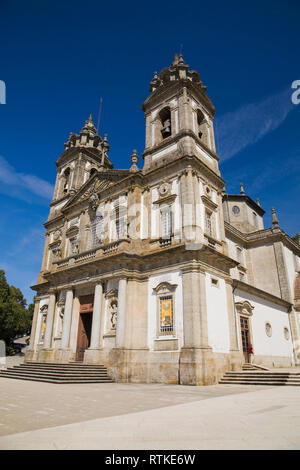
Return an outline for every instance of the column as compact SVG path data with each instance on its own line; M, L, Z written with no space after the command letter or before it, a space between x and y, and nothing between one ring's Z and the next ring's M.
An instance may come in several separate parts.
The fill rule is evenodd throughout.
M29 346L27 350L34 350L36 345L37 340L36 335L36 329L39 313L39 308L40 302L38 299L35 304L33 318L31 328L30 342Z
M117 315L116 338L116 348L120 348L124 347L125 333L125 327L126 305L126 292L127 282L126 278L119 279L118 296L118 311Z
M70 330L72 314L73 300L73 290L69 289L66 294L66 299L64 315L63 320L63 327L62 336L61 349L67 349L69 346Z
M56 295L52 292L49 297L46 325L44 341L43 349L47 349L51 348L52 340L52 333L53 327L54 315L56 303Z
M103 290L102 283L99 283L95 285L94 300L93 313L92 324L91 337L90 348L88 349L97 349L99 348L100 336L101 314L102 306L102 300Z
M184 318L184 348L209 348L208 343L207 309L206 303L205 274L204 272L200 272L198 267L187 272L183 272L183 296Z

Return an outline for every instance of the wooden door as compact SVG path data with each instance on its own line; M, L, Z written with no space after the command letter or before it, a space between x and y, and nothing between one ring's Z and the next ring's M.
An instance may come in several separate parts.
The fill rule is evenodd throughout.
M92 313L90 312L88 313L80 313L79 318L78 331L77 342L76 361L83 361L84 355L85 350L89 348L91 335L92 317Z
M248 348L250 343L249 336L249 319L245 317L240 317L241 331L242 344L244 357L246 363L249 363L249 355Z

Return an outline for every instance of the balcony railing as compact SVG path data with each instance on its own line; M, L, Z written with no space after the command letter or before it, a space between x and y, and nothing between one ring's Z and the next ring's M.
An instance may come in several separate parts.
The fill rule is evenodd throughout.
M111 255L116 253L125 251L128 247L131 241L127 239L121 239L107 244L99 245L98 247L76 254L74 254L66 258L53 261L53 265L56 265L56 269L60 269L66 267L83 263L88 262L94 259L97 259Z

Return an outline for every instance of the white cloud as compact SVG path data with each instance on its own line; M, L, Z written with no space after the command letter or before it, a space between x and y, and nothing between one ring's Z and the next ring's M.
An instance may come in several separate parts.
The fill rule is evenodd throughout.
M11 186L15 189L17 188L26 190L34 194L43 198L50 199L52 198L54 187L48 182L42 179L30 174L26 174L17 172L4 158L0 156L0 181L6 185Z
M255 143L261 139L265 135L279 127L284 121L292 109L296 107L291 103L291 90L288 89L267 98L259 102L245 105L233 112L227 113L216 120L216 135L219 155L223 161L232 157L246 147Z

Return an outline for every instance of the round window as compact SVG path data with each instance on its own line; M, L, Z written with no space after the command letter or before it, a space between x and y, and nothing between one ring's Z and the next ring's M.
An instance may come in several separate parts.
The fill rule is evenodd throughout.
M284 329L284 336L286 340L289 340L290 338L290 333L288 328L286 326Z
M232 211L234 215L238 215L240 213L240 209L239 207L235 205L235 206L232 207Z
M266 323L265 326L266 333L268 337L271 337L272 335L272 327L270 323Z

